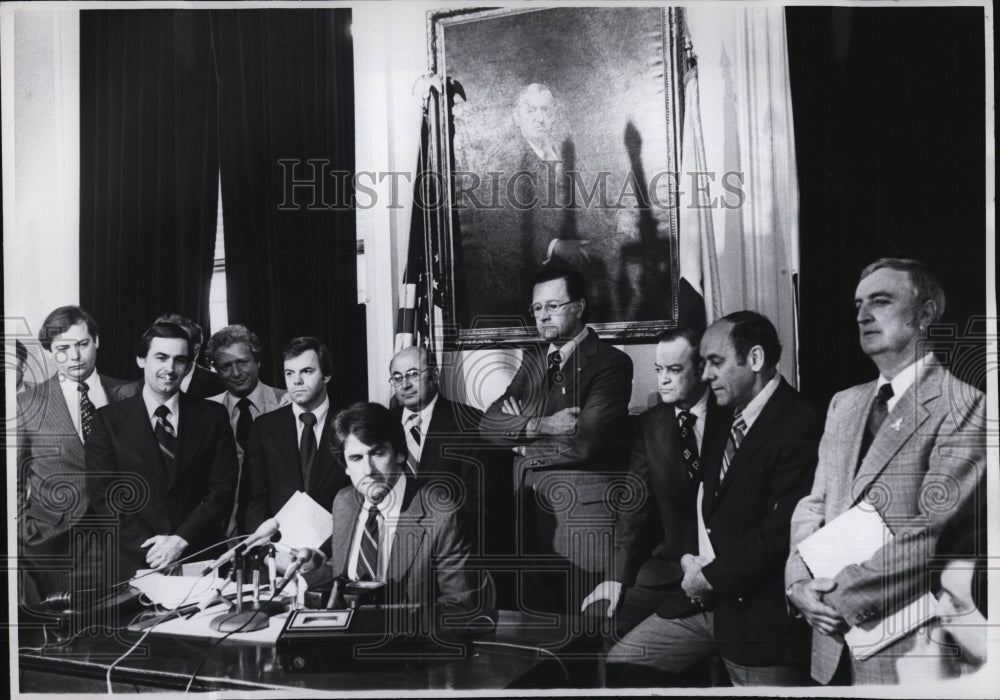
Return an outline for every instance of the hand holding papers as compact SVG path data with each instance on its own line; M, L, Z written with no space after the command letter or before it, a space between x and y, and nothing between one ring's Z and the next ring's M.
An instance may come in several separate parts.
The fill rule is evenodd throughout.
M815 578L834 578L846 566L863 563L893 539L893 534L885 524L877 510L867 504L861 504L850 509L798 544L798 552ZM870 627L853 627L844 637L855 658L863 660L912 631L931 617L934 606L934 597L929 593L889 615L877 620Z
M274 518L281 523L281 544L294 548L308 548L319 549L332 535L332 518L329 509L319 504L304 492L298 490L285 504Z

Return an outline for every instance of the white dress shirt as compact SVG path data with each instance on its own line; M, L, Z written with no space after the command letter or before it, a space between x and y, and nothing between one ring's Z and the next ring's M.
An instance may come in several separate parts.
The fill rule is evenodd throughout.
M317 448L321 440L322 432L326 419L330 404L328 396L325 396L322 404L311 412L316 416L316 422L313 427ZM292 402L292 409L295 420L297 435L297 444L301 445L302 434L304 426L299 417L306 411L298 404Z
M892 385L893 395L887 402L887 411L891 412L902 396L916 381L923 372L929 362L933 361L934 357L933 353L927 353L900 371L891 381L882 375L878 378L875 395L882 386L887 383Z
M407 479L406 474L401 472L394 486L379 505L379 540L378 545L379 559L376 579L385 582L389 558L403 502ZM360 511L355 529L348 562L348 577L352 580L358 580L357 569L361 544L370 510L375 505L366 498L363 506Z
M404 427L404 433L408 449L415 460L419 464L434 408L438 399L439 394L436 394L418 413L404 407L402 413L402 423ZM410 430L411 426L410 421L410 417L415 415L420 415L420 424L418 429L422 439L418 445Z
M552 343L550 344L546 358L553 352L558 352L560 355L560 369L564 368L569 358L573 353L581 342L587 337L588 329L585 325L583 330L576 336L559 347Z
M73 423L79 436L83 441L82 424L80 402L79 382L59 372L57 378ZM103 386L96 371L94 371L82 382L88 386L88 397L96 409L108 405L109 401Z
M145 384L142 391L142 395L150 422L151 427L154 431L159 418L155 417L155 411L161 404L166 405L170 412L167 418L173 427L175 435L179 435L179 392L175 392L167 401L161 402L153 393Z

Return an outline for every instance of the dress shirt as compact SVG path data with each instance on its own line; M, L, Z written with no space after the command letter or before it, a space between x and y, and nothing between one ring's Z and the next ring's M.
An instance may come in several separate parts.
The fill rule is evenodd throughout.
M323 429L330 403L327 395L320 406L310 412L318 419L313 427L316 440L317 450L320 443ZM297 436L297 444L301 446L302 432L305 426L299 418L306 410L297 404L292 402L292 408L296 426Z
M379 553L378 570L376 579L380 581L386 581L386 573L394 535L397 527L404 497L407 478L405 473L401 472L394 486L378 506L381 517L379 524ZM369 513L374 504L366 499L360 511L355 530L348 563L348 577L352 580L358 580L357 569L361 543Z
M79 436L83 439L80 405L80 392L78 386L79 382L59 372L58 376L60 387L75 428ZM103 386L96 371L94 371L82 382L88 386L88 397L96 409L106 406L109 402Z
M881 387L887 383L892 385L893 395L887 402L887 411L891 412L898 401L924 370L928 362L934 359L933 353L928 353L923 356L901 370L891 381L880 374L875 391L876 396Z
M151 427L154 431L158 420L154 413L160 404L166 405L170 412L168 419L174 429L175 435L179 435L179 392L175 392L167 401L161 402L152 392L147 385L143 385L142 395L150 422Z
M564 368L569 358L575 350L578 345L587 337L588 329L585 325L583 330L576 336L561 346L556 346L554 343L550 344L547 354L547 356L554 352L559 352L561 361L560 369Z
M193 363L190 368L188 373L183 377L180 383L180 390L187 394L195 372L195 366Z
M423 446L425 444L429 425L439 394L436 393L434 397L418 412L421 420L419 429L421 436L421 443L417 444L410 431L410 427L409 420L411 415L417 415L417 413L403 406L402 417L402 424L404 427L404 433L408 449L418 463L421 458Z

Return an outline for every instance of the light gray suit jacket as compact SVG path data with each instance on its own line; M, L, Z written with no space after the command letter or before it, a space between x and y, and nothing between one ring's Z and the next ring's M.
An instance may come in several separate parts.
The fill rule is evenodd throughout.
M985 397L980 391L960 381L934 360L898 400L872 442L863 462L858 465L862 437L876 390L876 382L855 386L833 396L819 450L819 461L811 493L800 501L791 518L791 552L786 567L786 585L813 577L796 549L804 539L863 499L876 507L895 537L863 564L846 566L835 578L838 587L823 598L852 626L870 626L928 591L927 565L943 525L962 508L968 506L985 472ZM844 642L813 630L812 675L819 682L828 683L835 672Z

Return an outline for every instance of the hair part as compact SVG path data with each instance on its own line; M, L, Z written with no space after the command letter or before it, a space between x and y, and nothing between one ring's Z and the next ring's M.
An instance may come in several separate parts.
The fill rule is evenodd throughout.
M321 374L325 377L330 377L333 373L333 365L332 356L329 349L317 338L309 336L304 336L291 339L285 346L282 351L282 361L293 359L310 350L314 351L317 355Z
M371 446L389 443L398 454L406 454L407 449L402 423L393 417L390 411L383 405L371 402L358 402L338 412L333 421L333 438L332 445L339 460L343 463L343 447L348 437L352 435L363 444Z
M96 341L99 336L99 330L96 320L86 310L79 306L68 305L59 307L48 314L41 326L38 338L43 347L47 351L51 351L52 339L68 331L72 326L82 323L86 326L89 334Z
M914 290L914 296L917 302L921 307L928 301L934 301L935 311L930 323L937 323L943 315L946 301L945 293L939 281L922 262L914 259L894 258L881 258L863 268L859 278L859 282L880 269L887 269L908 273L910 282Z
M187 349L190 361L194 359L190 357L192 350L190 337L185 329L178 324L165 322L156 322L143 333L138 342L136 348L136 358L144 358L148 355L152 340L155 338L162 338L183 339L187 344Z
M749 310L744 310L731 313L719 320L731 323L730 336L740 364L744 364L751 349L756 346L760 346L764 354L764 367L768 369L775 368L780 360L782 350L775 326L765 315Z
M216 352L224 348L240 343L246 344L255 360L260 363L263 352L263 346L259 337L242 324L233 324L225 327L213 334L209 340L205 349L205 353L210 363L215 364L214 356Z
M166 313L157 317L154 323L169 323L177 325L184 329L188 336L191 352L196 347L200 348L202 346L204 337L203 330L199 324L188 318L176 313Z

